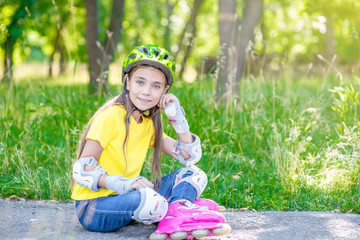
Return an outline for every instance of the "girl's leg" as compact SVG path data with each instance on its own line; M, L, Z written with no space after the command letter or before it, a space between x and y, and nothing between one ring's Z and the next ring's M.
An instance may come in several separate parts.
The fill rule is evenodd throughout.
M161 186L159 190L159 193L163 196L171 203L178 200L182 200L184 199L194 203L195 199L196 199L197 193L196 189L189 183L185 181L180 183L174 187L174 186L176 182L176 177L182 169L180 169L163 177L162 178L162 182ZM182 179L186 177L190 176L194 173L191 171L187 171L182 177Z
M76 210L78 218L80 222L87 230L92 231L105 232L109 232L117 230L127 225L133 221L132 217L135 211L139 206L141 198L139 191L132 191L122 195L112 195L95 199L90 200L76 201Z
M179 170L164 177L159 193L170 200L170 204L166 216L160 221L157 229L154 233L150 235L150 239L152 240L173 238L179 239L192 238L199 238L207 236L224 235L231 231L231 227L227 224L223 215L215 211L203 210L197 205L193 204L196 198L198 198L206 186L207 182L207 178L205 173L195 166L191 166ZM184 201L176 201L178 200L186 200Z

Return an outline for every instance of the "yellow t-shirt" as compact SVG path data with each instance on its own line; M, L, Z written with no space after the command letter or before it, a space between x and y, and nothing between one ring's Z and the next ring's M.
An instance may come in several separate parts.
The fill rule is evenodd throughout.
M116 105L107 108L96 116L93 120L86 138L87 139L97 140L103 148L103 152L98 160L98 164L110 175L120 175L129 178L133 178L139 175L140 173L149 147L153 146L154 127L151 119L144 117L142 122L138 124L132 116L131 117L127 142L127 146L125 146L126 156L126 162L123 153L123 143L125 139L126 132L125 119L126 111L122 106ZM115 193L110 190L103 188L98 192L94 192L75 183L73 189L71 197L75 200L84 200L107 196ZM163 134L165 139L166 134Z

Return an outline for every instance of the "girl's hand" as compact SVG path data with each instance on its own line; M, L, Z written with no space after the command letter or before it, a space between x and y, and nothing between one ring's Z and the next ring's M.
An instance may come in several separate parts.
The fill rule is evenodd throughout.
M154 189L154 184L145 178L141 178L139 179L132 184L131 185L131 189L136 190L138 190L142 188L148 187L152 189L153 187Z
M169 102L174 102L178 101L178 99L175 95L171 94L163 94L161 98L158 105L160 108L164 110L165 106L168 105Z

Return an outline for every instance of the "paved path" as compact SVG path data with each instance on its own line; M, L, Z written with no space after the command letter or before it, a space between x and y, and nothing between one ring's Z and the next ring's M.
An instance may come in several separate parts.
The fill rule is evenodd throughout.
M40 202L26 201L10 201L0 200L0 239L22 239L26 240L39 239L59 239L63 240L72 239L80 240L85 239L93 240L110 239L124 239L145 240L157 228L153 225L148 226L138 223L134 224L112 233L101 233L89 232L83 229L76 217L73 203L61 203L45 201ZM303 240L316 239L360 239L360 214L354 214L333 213L311 212L249 212L228 211L223 212L232 228L232 232L228 235L221 238L205 238L209 239L262 239L260 240L281 239Z

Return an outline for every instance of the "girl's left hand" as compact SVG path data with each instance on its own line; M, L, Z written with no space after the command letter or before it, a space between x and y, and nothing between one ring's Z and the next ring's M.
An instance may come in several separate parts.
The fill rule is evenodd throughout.
M152 189L153 187L154 189L154 184L145 178L141 177L143 178L141 178L137 180L133 183L131 185L131 189L136 190L138 190L142 188L148 187Z
M171 94L164 94L160 99L159 103L158 104L159 107L164 110L165 106L168 105L169 102L174 102L178 101L178 99L175 95Z

